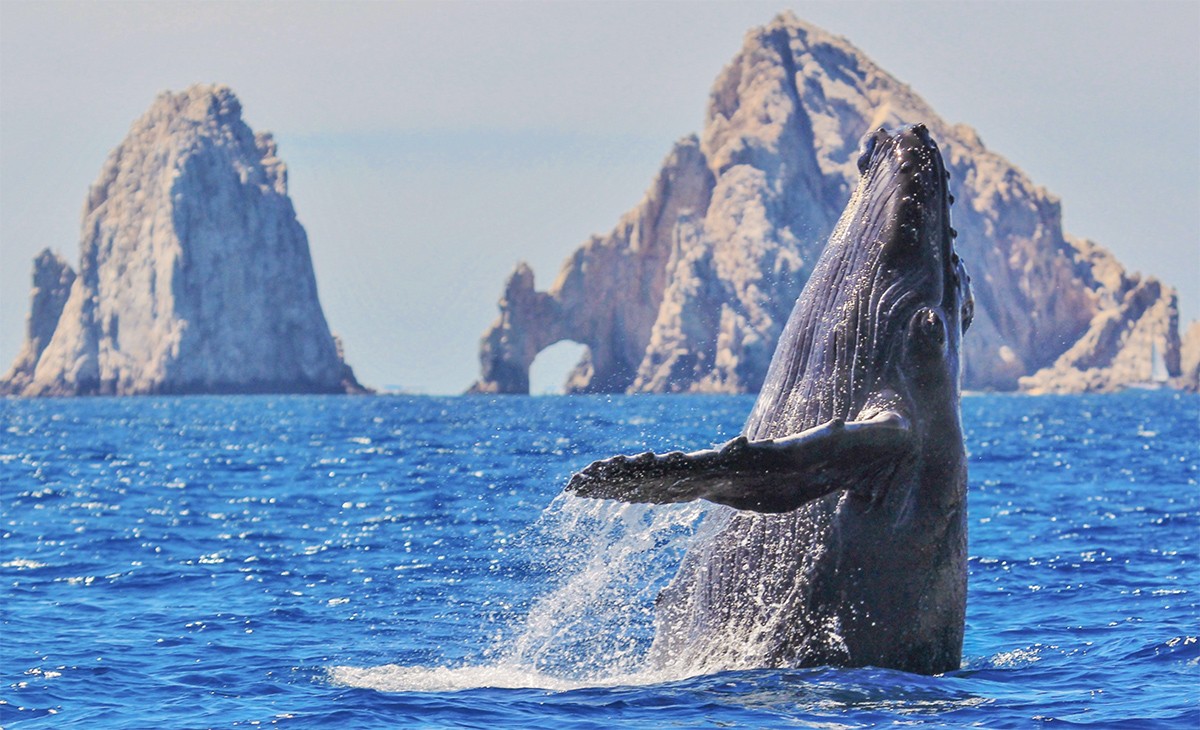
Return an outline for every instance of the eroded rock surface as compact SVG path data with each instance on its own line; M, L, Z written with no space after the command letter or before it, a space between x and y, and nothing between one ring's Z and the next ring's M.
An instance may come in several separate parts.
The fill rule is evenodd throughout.
M0 381L0 388L19 393L32 382L38 361L52 338L76 277L76 273L62 256L46 248L34 260L30 311L27 320L26 338L22 348L8 373Z
M1095 281L1091 291L1100 301L1097 313L1083 334L1049 366L1019 380L1021 390L1034 394L1053 393L1114 392L1132 385L1153 385L1152 358L1155 350L1163 357L1167 376L1180 375L1181 344L1179 335L1177 297L1173 290L1154 279L1125 274L1111 259L1111 255L1088 241L1072 242L1082 252L1090 252L1090 258L1106 258L1108 262L1092 268L1113 271L1112 279Z
M1185 390L1196 392L1200 391L1200 321L1193 321L1187 329L1182 338L1181 347L1181 375L1177 382L1177 386Z
M84 204L79 273L68 285L66 263L38 256L28 340L12 370L0 384L0 392L30 396L107 394L297 392L331 393L363 390L342 358L321 310L306 236L287 194L287 172L270 134L255 134L243 120L240 102L228 87L199 85L178 93L162 93L107 159ZM65 286L70 291L61 305L58 298Z
M587 352L566 383L570 392L754 392L760 387L782 327L857 179L857 142L872 129L923 122L941 145L950 172L959 249L974 279L976 322L964 343L965 385L972 389L1060 389L1050 382L1059 377L1068 389L1111 389L1132 376L1153 331L1165 333L1166 360L1178 374L1179 347L1173 291L1151 278L1129 277L1106 250L1063 234L1059 201L986 146L968 126L947 124L907 86L890 76L846 41L785 14L747 34L743 48L715 81L702 135L678 142L644 199L607 236L593 238L568 258L555 282L543 293L534 288L532 271L523 263L506 285L499 318L484 335L481 348L482 375L472 391L528 393L528 368L539 351L564 338L587 345ZM1080 367L1103 375L1075 377Z

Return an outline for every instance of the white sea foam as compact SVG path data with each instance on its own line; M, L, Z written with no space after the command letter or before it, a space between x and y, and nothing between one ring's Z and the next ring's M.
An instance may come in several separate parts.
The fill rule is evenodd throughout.
M506 689L535 688L562 690L573 688L570 682L516 668L497 666L468 666L455 668L441 667L402 666L390 664L374 667L333 666L328 671L331 682L340 685L389 692L438 692L457 691L489 687Z
M561 677L524 667L506 664L440 667L404 666L391 664L373 667L334 666L328 669L329 680L336 685L387 692L452 692L486 688L505 689L534 689L558 692L592 687L641 686L679 680L698 674L697 672L682 674L672 670L642 671L635 673L574 679Z

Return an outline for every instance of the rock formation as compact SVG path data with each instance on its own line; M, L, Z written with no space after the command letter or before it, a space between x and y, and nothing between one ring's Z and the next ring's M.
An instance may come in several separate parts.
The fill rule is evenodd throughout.
M568 379L573 392L622 392L634 381L662 305L671 261L693 215L707 206L714 182L695 137L679 141L640 206L626 216L607 237L593 237L570 258L549 293L535 291L533 271L522 262L508 280L501 305L501 319L484 337L481 356L485 376L475 387L476 392L528 393L528 368L539 351L562 339L573 339L588 342L589 352Z
M1200 392L1200 321L1193 321L1188 328L1182 338L1181 347L1181 376L1176 382L1177 387L1193 392Z
M32 382L38 361L52 338L76 277L75 272L63 257L45 248L35 259L34 265L30 312L28 316L26 340L11 369L0 382L0 387L12 393L22 392Z
M1094 392L1114 392L1132 384L1151 383L1152 353L1156 348L1162 353L1169 374L1179 375L1181 347L1179 335L1177 298L1174 292L1154 279L1127 275L1108 252L1087 241L1072 242L1076 250L1089 252L1093 272L1103 271L1109 274L1106 280L1093 281L1090 288L1101 300L1099 310L1084 333L1049 366L1031 375L1020 378L1020 389L1032 394Z
M1060 202L983 144L973 129L944 122L923 100L845 41L785 14L747 34L744 47L719 76L711 93L703 134L679 141L641 202L606 236L593 238L570 256L548 291L537 292L530 267L521 263L506 285L499 318L482 338L480 379L471 389L476 392L527 393L528 368L539 351L563 338L586 344L587 352L567 381L570 392L754 392L760 387L778 335L855 184L858 141L870 130L923 121L941 144L951 173L958 246L972 273L977 307L964 358L968 389L1046 389L1059 374L1086 369L1091 375L1073 379L1071 388L1113 388L1133 374L1132 362L1144 356L1151 333L1163 333L1168 364L1178 373L1179 353L1173 291L1153 279L1128 276L1110 254L1092 243L1071 238L1062 232Z
M79 275L47 251L37 258L27 342L10 372L0 382L0 392L27 396L46 395L291 392L316 393L362 391L328 328L319 302L306 235L288 198L286 168L269 133L255 134L242 119L240 102L226 86L193 86L182 93L162 93L108 158L84 205Z

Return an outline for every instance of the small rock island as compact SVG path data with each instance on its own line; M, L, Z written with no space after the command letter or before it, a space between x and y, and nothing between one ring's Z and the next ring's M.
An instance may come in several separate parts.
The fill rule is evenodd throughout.
M79 271L48 249L36 257L26 342L11 369L0 380L0 394L35 396L367 392L344 361L339 341L331 334L319 301L307 237L287 192L287 171L270 134L253 132L243 119L241 103L227 86L197 84L179 93L162 93L108 157L84 204Z

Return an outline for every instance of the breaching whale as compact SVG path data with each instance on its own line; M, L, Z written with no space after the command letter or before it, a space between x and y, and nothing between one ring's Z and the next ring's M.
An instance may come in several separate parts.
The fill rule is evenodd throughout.
M704 499L737 509L710 511L675 576L658 598L651 659L656 665L705 672L758 667L877 666L931 675L960 667L966 602L967 471L960 419L960 343L973 315L968 273L955 250L947 172L937 146L922 124L891 131L881 129L864 138L858 163L861 179L783 330L764 384L740 437L721 446L697 452L619 456L593 463L573 476L566 490L580 496L659 504Z

